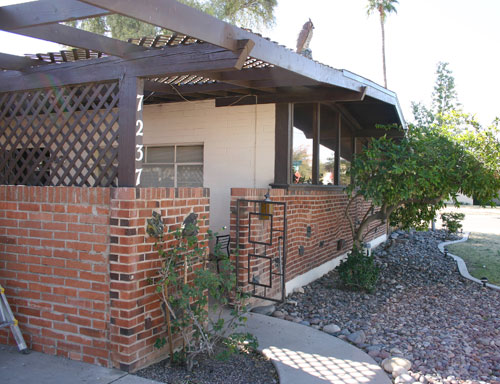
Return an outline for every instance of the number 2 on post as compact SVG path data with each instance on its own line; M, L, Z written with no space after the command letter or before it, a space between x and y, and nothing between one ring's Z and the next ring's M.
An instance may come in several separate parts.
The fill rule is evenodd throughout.
M135 160L138 162L142 161L144 157L142 141L141 139L141 144L136 144L136 151L137 151ZM144 125L142 119L137 119L136 124L137 129L136 132L136 137L143 136L143 129ZM140 185L141 180L142 168L138 168L135 170L136 176L136 186ZM138 103L137 108L137 112L141 112L143 105L143 95L137 95Z

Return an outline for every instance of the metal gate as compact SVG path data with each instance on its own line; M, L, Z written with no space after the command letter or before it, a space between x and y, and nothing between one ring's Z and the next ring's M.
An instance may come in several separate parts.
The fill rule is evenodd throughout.
M271 201L266 194L266 200L255 200L237 199L236 214L236 270L239 288L245 292L250 292L253 297L259 298L276 302L283 302L285 298L285 279L287 232L286 203Z

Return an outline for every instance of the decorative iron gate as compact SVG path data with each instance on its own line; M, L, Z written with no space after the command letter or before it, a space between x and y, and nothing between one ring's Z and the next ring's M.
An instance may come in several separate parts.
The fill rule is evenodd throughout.
M286 203L267 200L251 200L241 199L237 200L236 223L236 245L238 251L236 255L236 270L238 281L238 286L245 292L250 292L253 297L259 298L276 302L284 302L285 296L286 236L287 230Z

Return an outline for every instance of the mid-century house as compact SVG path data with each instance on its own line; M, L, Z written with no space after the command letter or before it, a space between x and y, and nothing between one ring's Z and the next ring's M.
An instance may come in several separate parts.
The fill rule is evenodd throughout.
M119 2L111 0L49 0L0 7L0 29L52 41L75 49L18 57L0 52L0 278L29 347L39 351L131 371L157 360L162 352L152 346L164 330L164 316L157 296L148 280L161 264L145 231L146 219L158 210L169 228L179 227L190 213L197 213L202 235L210 228L231 237L231 243L240 250L235 260L240 286L260 299L283 300L286 294L329 271L353 243L344 213L348 201L342 187L348 180L345 173L354 154L381 132L376 124L405 126L396 94L351 72L323 65L253 33L232 26L172 0L164 1ZM69 27L58 22L118 13L176 32L168 35L139 38L124 42ZM368 239L374 245L386 239L385 225L372 226ZM362 217L366 203L359 201L348 210L354 221ZM10 334L1 331L0 343L12 342ZM396 130L381 133L397 134Z

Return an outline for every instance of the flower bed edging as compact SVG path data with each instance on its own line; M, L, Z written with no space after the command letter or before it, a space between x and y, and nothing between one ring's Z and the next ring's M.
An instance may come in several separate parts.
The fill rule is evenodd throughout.
M452 257L456 262L460 273L463 277L480 284L483 284L480 279L473 277L468 271L466 264L462 258L448 252L448 255ZM465 242L469 239L470 232L465 232L463 238L458 240L450 241L443 242L437 245L439 249L444 255L444 248L448 245L458 243ZM500 292L500 287L491 283L487 283L486 286L492 289L499 290Z

